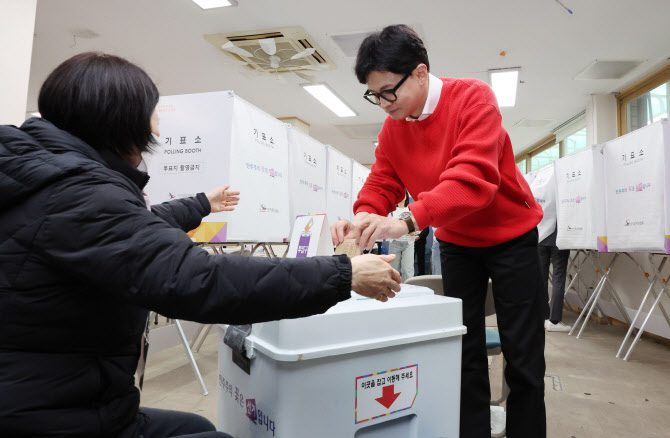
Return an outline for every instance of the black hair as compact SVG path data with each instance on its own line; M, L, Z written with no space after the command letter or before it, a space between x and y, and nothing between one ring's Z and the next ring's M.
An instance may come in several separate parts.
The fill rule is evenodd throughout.
M151 133L151 116L158 102L159 94L157 88L146 72L134 64L120 57L98 52L86 52L74 56L60 64L47 78L41 87L38 99L38 107L42 117L57 127L78 137L96 149L111 149L123 157L136 151L147 152L156 141Z
M364 39L359 48L355 66L355 73L360 83L366 84L368 75L373 71L386 71L403 75L411 73L419 64L425 64L430 69L427 52L423 42L414 30L403 24L386 26L382 31L369 35Z
M410 196L406 188L405 190L405 194L404 207L407 208L409 204L409 200Z

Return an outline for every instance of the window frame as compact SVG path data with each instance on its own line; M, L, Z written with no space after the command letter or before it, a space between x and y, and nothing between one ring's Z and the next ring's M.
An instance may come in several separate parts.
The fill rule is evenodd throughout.
M585 127L583 128L578 130L563 139L560 143L561 147L560 154L560 158L562 158L570 154L567 153L565 149L566 149L567 145L565 142L565 140L571 137L579 132L588 129ZM587 142L587 146L581 149L579 149L571 153L575 153L581 150L585 149L589 147ZM588 137L587 140L588 142Z
M627 115L626 108L627 104L636 99L662 85L670 81L670 64L650 76L642 80L617 95L617 112L618 136L626 135L627 131Z
M528 163L526 158L516 161L517 168L518 166L520 171L522 169L519 167L520 163L524 163L524 169L526 170L521 173L524 174L524 175L528 173Z
M518 165L521 161L526 161L526 174L533 171L531 168L531 158L554 146L559 145L559 159L566 156L565 146L566 148L565 140L576 133L585 129L588 129L585 122L585 117L582 122L572 125L576 129L569 135L565 136L562 140L558 141L555 133L548 136L537 142L523 152L515 156L515 161Z
M522 161L526 161L526 174L531 173L531 157L551 147L556 145L556 137L553 133L533 145L524 152L516 156L515 157L515 162L518 163ZM559 154L560 156L560 149Z
M528 163L531 163L530 170L532 172L540 169L532 169L532 158L546 151L547 150L558 146L559 160L562 156L562 151L563 147L562 142L555 142L555 139L554 142L540 147L532 151L529 155L528 159ZM546 166L541 166L544 167Z

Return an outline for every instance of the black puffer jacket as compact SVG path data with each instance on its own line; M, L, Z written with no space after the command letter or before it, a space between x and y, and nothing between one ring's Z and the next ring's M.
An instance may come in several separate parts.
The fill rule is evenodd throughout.
M346 257L281 260L228 256L213 256L194 246L183 230L193 229L210 210L205 196L147 208L141 190L148 177L110 153L103 157L84 142L41 119L29 119L21 128L0 126L0 436L134 437L142 419L138 416L139 396L133 380L140 349L140 341L148 308L167 316L209 323L246 323L305 316L322 312L351 295L351 265Z

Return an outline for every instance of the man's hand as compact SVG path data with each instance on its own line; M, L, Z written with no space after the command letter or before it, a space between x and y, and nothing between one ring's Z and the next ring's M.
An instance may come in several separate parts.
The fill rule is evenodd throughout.
M355 217L353 223L345 219L341 219L332 224L330 228L333 245L336 246L343 241L348 238L354 238L355 230L362 219L370 215L366 212L359 212Z
M386 302L389 298L393 298L396 292L400 292L401 275L388 264L395 259L395 255L384 255L380 256L368 254L355 257L351 259L352 269L352 290L364 296Z
M370 250L377 240L390 239L395 239L403 236L409 233L409 229L405 221L372 214L361 219L360 223L355 226L354 233L354 237L362 250Z
M211 213L215 213L225 211L231 211L235 210L235 206L238 205L240 198L240 191L228 191L230 185L224 185L213 190L206 195L210 203L211 209Z
M332 240L334 247L341 243L347 238L351 238L350 235L352 235L355 227L351 222L345 219L341 219L333 223L330 227Z

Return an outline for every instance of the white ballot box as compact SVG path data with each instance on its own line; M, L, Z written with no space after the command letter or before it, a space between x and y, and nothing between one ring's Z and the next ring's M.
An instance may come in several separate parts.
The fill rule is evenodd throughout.
M248 336L234 336L250 326L220 326L218 405L218 429L240 438L282 437L287 438L397 438L458 437L461 363L461 337L467 331L462 322L461 300L436 295L428 288L403 285L396 298L384 303L353 294L353 298L338 304L322 315L253 325Z

